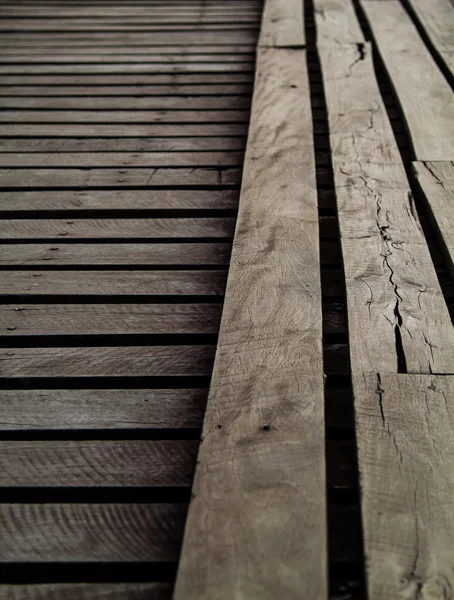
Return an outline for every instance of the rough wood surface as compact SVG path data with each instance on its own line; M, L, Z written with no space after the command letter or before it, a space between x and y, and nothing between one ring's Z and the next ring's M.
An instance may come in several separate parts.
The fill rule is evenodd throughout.
M441 161L454 160L454 97L451 89L426 47L413 23L398 0L389 0L385 2L374 0L363 0L362 4L385 67L391 79L408 128L416 159L423 161Z
M145 137L228 136L245 136L247 132L247 124L226 123L207 124L203 123L185 124L180 125L168 123L142 124L61 124L52 123L46 124L4 124L0 126L0 135L6 136L45 137L107 137L116 138Z
M179 389L173 390L128 390L111 389L107 390L3 390L0 406L0 431L95 429L150 429L201 428L208 390Z
M133 95L105 96L92 96L92 89L86 91L90 96L71 95L71 89L66 97L61 95L62 91L56 96L37 95L37 97L32 97L29 90L22 88L23 93L29 91L29 95L11 95L11 89L7 88L9 96L0 96L0 107L9 110L26 109L41 110L45 109L64 110L114 110L118 111L127 110L179 111L188 110L192 112L216 110L228 113L235 110L249 108L251 99L248 93L241 95L241 91L236 95L216 95L216 92L223 94L215 88L211 89L212 94L185 97L181 95L170 95L166 97L154 95L143 95L137 98ZM169 92L174 92L173 88L169 86ZM77 87L77 92L82 91Z
M345 44L364 43L364 38L357 18L352 0L314 0L314 4L317 38L317 46L326 44L339 46Z
M262 17L261 30L258 43L259 47L280 47L285 48L305 46L304 11L303 0L265 0L265 4Z
M454 371L454 330L414 205L403 165L376 81L369 46L360 49L355 45L346 45L340 48L328 45L319 47L327 105L347 292L351 361L355 372L397 372L400 360L411 373L448 373Z
M413 162L413 171L430 212L433 221L440 237L440 241L445 251L448 266L454 275L454 227L452 219L452 215L454 206L454 162Z
M209 400L175 594L176 600L250 598L301 598L319 600L327 596L326 553L322 327L317 204L310 101L304 50L260 48L240 207L221 329Z
M161 583L97 584L72 583L68 584L13 585L0 585L0 600L92 600L96 599L105 600L171 600L172 585L168 583Z
M252 91L251 83L220 83L212 80L206 84L188 83L137 85L101 85L93 84L89 86L71 86L69 81L67 85L50 85L46 86L34 85L23 86L19 85L0 86L0 96L28 96L40 101L39 97L57 97L61 99L68 97L84 98L89 92L95 103L98 96L108 97L112 96L121 97L129 97L134 94L139 106L144 101L141 97L153 96L155 103L158 96L163 102L161 106L166 107L166 96L171 105L173 97L198 96L202 97L215 95L238 96L244 94L249 95ZM54 51L59 52L58 47Z
M95 562L118 561L132 562L141 561L156 562L177 560L182 528L184 523L186 508L184 504L152 504L0 504L0 522L3 533L0 540L0 563L16 562L20 563L35 562Z
M454 587L452 552L454 545L454 522L452 465L454 458L454 377L447 376L379 374L372 373L354 377L355 404L366 563L369 596L370 600L421 598L434 599L451 598Z

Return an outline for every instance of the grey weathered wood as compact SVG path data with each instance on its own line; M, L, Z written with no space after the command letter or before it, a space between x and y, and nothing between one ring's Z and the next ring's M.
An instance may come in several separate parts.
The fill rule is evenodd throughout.
M11 92L11 88L7 87L5 91L9 92L9 96L0 96L0 108L11 109L35 109L82 110L86 109L93 110L153 110L157 111L172 110L216 110L228 112L237 109L248 109L251 101L249 95L222 95L222 90L211 89L212 95L193 96L189 97L174 95L168 97L143 95L139 97L133 95L125 96L94 96L91 89L85 89L85 94L90 93L90 97L78 95L82 90L75 88L76 95L71 94L72 90L67 88L68 96L62 96L62 90L58 90L58 96L33 96L33 91L22 88L23 93L28 92L27 96L22 95L14 96ZM169 88L169 92L173 92L173 88ZM243 90L239 89L238 94Z
M45 191L38 191L0 192L0 211L39 211L66 210L74 211L87 210L154 210L181 209L187 210L212 209L235 209L238 204L239 190L199 190L195 191L179 190L126 190L101 190L57 191L53 190Z
M448 376L384 374L370 373L354 377L356 425L358 447L368 591L370 600L379 600L417 598L450 598L454 587L452 552L454 545L454 522L452 465L454 458L454 378Z
M0 563L17 562L59 563L66 562L148 562L177 561L186 508L184 504L151 504L0 504L0 522L3 532L0 541Z
M167 238L195 238L204 237L227 238L233 235L236 220L230 217L220 218L162 218L152 219L146 218L112 219L8 219L0 220L0 238L4 240L9 239L41 239L52 238L59 239L98 238L102 239L115 238L146 238L150 239Z
M85 74L91 75L96 74L151 74L156 73L160 74L177 73L215 73L219 72L224 74L233 73L251 72L254 66L254 62L216 62L213 58L205 63L181 61L162 64L149 61L138 61L134 63L107 63L77 64L37 64L33 63L23 64L2 64L0 58L0 74L21 74L25 76L43 74L68 74L72 75Z
M215 55L221 58L226 55L234 60L243 55L255 55L255 44L229 44L208 45L200 44L155 46L150 39L150 44L135 46L120 46L105 47L101 46L96 48L84 46L70 47L63 42L59 45L64 49L64 56L81 57L107 57L122 58L129 55L143 55L151 57L160 56L190 57L194 55ZM15 45L11 42L6 47L0 42L2 48L2 57L24 56L52 56L55 61L60 60L60 55L56 55L46 46L32 50L22 39L20 44Z
M258 43L259 47L303 47L306 43L305 39L304 20L304 8L302 0L265 0L265 4L262 19L261 30Z
M180 428L197 429L202 426L207 394L206 390L181 389L171 390L127 390L110 389L106 390L3 390L0 406L0 431L34 430L141 429L169 429Z
M347 293L351 359L354 372L397 372L399 355L404 355L408 372L454 372L454 330L414 205L403 165L376 81L369 45L361 51L354 45L338 47L326 45L319 48L321 60L330 128L330 133Z
M247 134L247 123L223 123L209 124L199 123L179 125L168 123L141 124L137 123L115 124L70 124L60 123L36 124L28 123L23 125L19 124L6 124L0 125L0 135L7 136L16 136L33 137L37 136L50 137L111 137L115 138L128 137L140 137L217 136L243 136Z
M352 0L314 0L315 17L318 45L339 45L351 43L364 43L364 38L357 18Z
M363 1L362 5L368 20L386 69L391 79L408 128L416 159L424 161L441 161L454 160L454 97L451 89L426 47L413 23L398 0L389 0L385 2L373 0Z
M37 486L42 487L110 487L129 486L133 487L152 486L190 486L194 467L198 442L189 440L142 440L22 441L0 441L1 456L0 488Z
M452 219L454 204L454 162L414 162L412 166L415 176L430 212L434 224L439 234L441 243L445 251L447 262L452 273L454 273L454 229Z
M59 74L58 79L54 75L34 74L22 75L18 74L4 75L1 80L3 85L48 85L58 87L65 85L94 85L98 86L105 85L156 85L160 84L169 85L204 84L213 84L213 78L217 84L250 83L251 76L249 72L239 73L187 72L183 73L171 72L169 73L135 73L111 74L105 73L72 75L68 74Z
M228 266L230 255L230 244L226 243L160 244L133 244L129 243L103 244L14 244L0 245L0 266L28 266L32 267L58 265L145 265L149 266L168 265L201 265L201 269L207 265Z
M140 295L150 296L175 295L208 295L219 296L223 294L225 285L226 275L223 271L103 271L78 271L7 271L2 273L2 286L0 294L6 297L10 296L51 295L70 295L81 296L90 295L103 297L113 295L129 296Z
M98 96L104 96L107 102L109 96L114 96L119 99L122 97L135 95L138 105L143 101L140 97L158 96L164 108L166 102L170 102L180 95L182 101L187 96L221 96L226 95L230 97L242 94L250 94L253 88L248 82L228 83L217 83L212 81L211 83L199 84L195 83L134 85L93 85L87 86L81 85L71 86L69 81L66 85L50 85L46 86L34 85L23 86L19 84L6 86L0 86L0 97L7 96L29 96L39 102L39 97L57 97L63 101L67 97L74 97L85 98L89 92L93 98L93 102L99 101ZM196 98L186 98L189 104ZM153 102L159 102L155 97ZM59 52L58 47L54 51Z
M71 20L60 19L54 23L50 20L41 19L36 19L31 22L27 19L2 19L2 28L7 31L17 33L22 32L26 33L31 32L35 32L66 33L64 32L90 34L92 31L97 33L102 32L109 34L116 33L142 33L163 32L167 31L174 32L190 32L196 30L213 32L214 31L223 31L231 29L248 31L256 29L255 23L208 23L190 23L174 24L170 23L142 24L138 23L126 24L118 23L112 24L108 24L103 20L92 22L79 22L75 19Z
M117 584L113 583L107 584L67 583L61 584L0 585L0 600L92 600L96 598L102 600L171 600L172 585L168 583L137 583Z
M175 594L176 600L250 598L300 598L320 600L327 596L326 553L322 330L317 203L310 98L303 50L260 48L239 214L218 347L203 434Z

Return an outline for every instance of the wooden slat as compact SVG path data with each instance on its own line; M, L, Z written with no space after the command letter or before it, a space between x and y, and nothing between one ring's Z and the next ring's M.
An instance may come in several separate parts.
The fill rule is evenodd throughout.
M245 64L249 65L249 70L253 69L255 57L253 53L235 53L233 55L205 53L202 49L199 54L187 54L182 53L174 54L145 54L138 53L122 55L114 54L100 54L96 51L89 55L68 53L57 54L49 53L45 54L39 53L7 53L2 51L0 58L0 64L4 67L8 65L23 65L26 70L32 65L63 66L73 65L79 68L83 65L94 67L110 65L129 65L135 68L137 65L148 64L156 65L160 65L161 71L166 72L168 64L178 66L191 64L195 66L201 64L202 66L211 63L217 65L234 65Z
M378 1L361 1L386 69L391 79L408 128L416 159L424 161L439 161L454 160L454 98L450 87L430 55L417 30L398 0Z
M131 55L145 55L151 58L157 55L162 56L175 56L190 57L195 55L206 54L235 59L243 55L251 55L255 57L255 44L224 44L212 45L194 44L181 46L177 45L155 46L150 39L150 43L138 46L120 46L105 47L101 46L96 48L79 46L74 48L62 43L61 48L65 56L88 58L92 56L100 56L122 58ZM35 52L26 44L15 45L11 43L7 46L2 45L2 57L25 56L38 56L47 55L52 56L55 60L59 60L60 56L55 54L47 45L41 49L37 48Z
M368 590L370 600L417 598L449 598L454 587L454 575L452 567L452 550L454 546L454 522L452 465L454 458L454 378L449 376L380 374L373 373L355 377L355 406L359 461Z
M102 96L106 101L114 101L107 96L114 96L119 99L122 97L134 95L139 105L142 97L158 96L164 109L166 101L172 101L179 96L187 100L189 105L198 96L215 96L219 98L224 95L250 94L253 88L248 82L226 83L217 84L216 82L201 84L194 83L143 85L92 85L88 87L80 86L71 86L71 82L67 82L67 85L42 86L28 85L18 85L0 86L0 96L28 96L40 102L39 96L57 97L63 101L69 96L73 97L84 98L89 94L93 97L93 102L98 101L97 97ZM159 102L154 97L153 102Z
M219 341L192 498L174 599L274 598L281 597L320 600L326 597L326 552L322 329L317 204L310 101L304 50L260 48L258 54L257 74L240 207Z
M218 296L223 294L226 276L225 272L217 271L85 271L40 271L36 272L16 271L2 272L2 282L1 295L5 296L62 295L73 295L80 296L91 295L103 297L113 295L131 296L135 295L156 296L179 295L211 295Z
M21 124L13 125L5 124L0 126L0 135L7 136L16 136L33 137L40 136L47 137L109 137L114 138L129 137L152 137L223 136L246 136L248 127L247 123L209 124L168 124L164 123L146 124L138 124L130 123L117 125L113 124L70 124L51 123L47 124Z
M0 26L0 31L11 33L40 33L47 32L60 34L65 32L74 33L81 33L85 34L93 32L99 33L104 32L108 34L137 32L140 33L148 32L150 33L167 31L171 32L218 31L227 31L231 30L238 31L253 31L256 29L255 24L238 22L224 23L193 23L183 24L173 23L127 24L123 24L119 23L110 25L103 20L98 22L86 23L75 23L71 20L60 19L55 23L45 20L36 19L32 21L25 19L2 19Z
M190 389L164 390L110 390L2 390L2 401L0 405L0 431L62 430L113 429L168 429L183 428L192 429L201 427L205 408L207 391Z
M103 600L171 600L172 585L167 583L157 583L99 584L72 583L68 584L13 585L0 585L0 600L91 600L95 598Z
M76 335L99 334L152 334L217 333L219 328L221 306L216 304L73 304L40 304L28 305L0 305L0 334L15 337L25 335Z
M36 211L69 210L73 211L88 210L153 210L182 209L186 210L213 209L235 209L238 204L239 191L233 190L199 190L195 191L175 190L125 190L108 191L96 190L66 191L40 191L0 192L0 211Z
M144 123L150 124L155 123L190 123L194 122L207 124L211 123L248 122L248 111L211 111L207 110L193 111L163 110L137 111L95 111L89 110L83 111L71 110L67 111L63 110L54 111L50 110L25 110L17 111L6 109L0 111L0 123L12 124L16 122L21 123L99 123L115 124Z
M34 65L0 65L0 74L5 76L19 74L25 77L32 77L43 74L48 75L84 75L93 76L98 74L102 75L111 74L140 76L142 74L151 75L155 74L162 75L176 73L180 74L193 73L212 73L213 77L215 73L229 74L250 73L253 69L253 62L245 63L218 63L212 61L204 63L190 63L184 62L164 65L148 62L136 64L101 64L79 65Z
M0 521L3 532L0 542L0 561L5 562L36 562L40 563L83 562L129 562L144 561L149 562L176 561L186 509L185 505L171 504L1 504L0 509Z
M231 84L235 83L246 84L250 83L251 74L247 72L242 73L184 72L168 73L129 73L113 74L105 73L73 75L69 74L60 74L57 79L55 75L33 74L22 75L18 74L4 75L1 80L2 86L19 85L41 85L52 86L57 90L64 85L71 86L90 85L125 85L129 86L162 85L211 84L215 78L217 84Z
M73 220L59 219L6 219L0 220L0 236L2 240L21 239L44 239L48 238L61 239L83 239L97 238L101 239L116 238L146 238L150 239L167 238L227 238L233 235L235 224L235 218L193 218L153 219L141 218L119 219L77 219Z
M258 43L259 47L303 47L305 44L305 36L303 12L304 8L302 0L265 0L265 5L262 18L261 30Z
M347 293L351 359L354 372L397 372L400 358L409 372L442 373L454 371L454 330L413 202L405 172L375 77L369 45L360 50L354 45L337 47L326 45L319 48L322 66L328 114Z
M338 45L352 43L364 43L364 38L357 18L352 0L314 0L315 17L317 34L317 46L329 44Z
M445 251L448 265L452 273L454 273L454 229L452 219L452 214L454 203L454 162L413 162L413 171L430 212L433 221L439 234L441 243Z
M137 97L133 95L127 96L108 96L94 97L89 89L84 91L90 92L90 97L84 96L71 96L71 89L67 90L68 95L53 97L44 96L34 97L31 92L28 96L0 96L0 107L12 109L24 108L33 109L84 110L102 110L123 109L134 110L202 110L215 109L220 111L225 109L250 108L250 99L248 95L229 96L215 95L223 93L214 88L211 96L196 96L192 97L178 96L159 97L149 96ZM76 88L77 93L82 91ZM6 88L8 92L11 88Z
M198 441L166 440L134 440L34 441L9 441L0 441L1 457L0 488L11 487L100 487L186 486L190 485L198 445Z

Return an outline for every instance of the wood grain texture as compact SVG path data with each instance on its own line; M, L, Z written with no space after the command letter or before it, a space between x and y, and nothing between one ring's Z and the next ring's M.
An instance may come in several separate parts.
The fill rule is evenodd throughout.
M448 373L454 371L454 332L451 321L413 202L405 172L375 78L370 49L367 45L360 52L355 44L341 47L323 46L319 48L326 96L347 293L351 361L354 372L397 372L399 358L403 354L407 371L419 373Z
M28 91L28 95L13 96L9 87L7 89L9 96L0 96L0 108L13 110L22 109L40 110L44 109L65 110L89 110L118 111L127 110L180 111L187 110L192 112L197 110L210 111L216 110L227 113L239 109L248 109L251 101L248 93L241 95L242 90L241 85L237 95L223 95L222 87L220 91L215 87L209 90L213 94L188 97L176 95L168 96L144 95L137 97L133 95L109 96L110 95L92 96L92 89L84 91L91 93L90 97L76 95L81 92L80 88L76 88L76 94L72 96L70 88L67 96L61 96L62 90L57 90L61 93L56 96L38 95L34 98L26 88L21 88L24 93ZM169 85L169 92L175 91Z
M304 13L304 8L302 0L265 0L265 4L262 19L261 29L258 44L259 47L280 47L285 48L305 46Z
M315 17L317 36L317 45L336 45L360 43L364 43L364 38L355 11L352 0L314 0Z
M85 97L89 92L95 102L99 96L106 97L117 96L129 97L133 94L136 98L139 106L142 101L141 97L153 96L156 103L156 95L164 103L160 106L166 106L165 96L172 105L172 97L201 96L201 97L218 95L237 96L243 94L249 95L252 91L252 85L248 82L218 83L212 80L206 84L188 83L176 83L143 85L139 84L135 85L103 85L99 84L71 86L71 81L64 85L50 85L46 86L34 85L18 85L0 86L0 97L7 96L22 96L34 98L39 102L39 97L57 97L62 99L68 96L80 98ZM53 48L57 52L61 50L58 48Z
M210 209L236 209L238 205L239 191L235 190L165 190L161 189L153 190L125 190L79 190L57 191L53 190L41 191L20 191L16 192L8 191L0 192L0 211L77 211L90 210L94 211L111 210L156 210L179 209L189 210Z
M385 2L373 0L361 1L384 64L392 82L408 128L416 159L423 161L441 161L454 160L454 98L450 87L431 56L413 23L398 0L389 0Z
M230 217L220 218L188 218L158 219L141 218L119 219L19 219L5 219L0 221L0 238L4 240L21 239L33 240L50 238L59 239L84 239L97 238L102 239L117 238L121 239L130 238L154 239L165 238L229 238L233 235L235 224L235 219Z
M106 562L110 561L143 562L177 561L186 509L184 505L168 504L1 504L0 509L0 521L3 532L0 542L0 562L39 562Z
M176 600L266 599L278 597L321 600L326 597L326 553L322 330L317 204L309 90L303 50L260 48L238 221L216 359L185 538L175 592Z
M77 270L79 271L39 271L33 272L19 271L3 272L1 295L5 296L62 295L72 295L79 296L92 295L96 296L125 295L129 296L140 295L148 296L175 295L199 295L218 296L223 294L225 285L226 273L222 271L136 271L104 271L98 272Z
M153 57L169 55L183 57L190 57L196 55L215 55L221 58L226 55L234 60L241 55L255 55L255 45L251 43L247 44L227 44L207 45L202 44L180 45L169 45L163 46L155 45L151 42L145 45L117 46L106 47L100 46L95 48L88 46L69 47L63 43L59 45L64 51L63 56L81 57L85 56L102 57L124 57L130 55L136 55ZM23 39L19 45L11 43L5 46L0 41L3 57L22 56L50 56L57 62L62 55L57 55L45 47L37 47L35 53Z
M129 486L133 487L154 486L187 486L191 483L198 443L197 441L166 440L151 441L141 440L27 441L11 441L0 441L1 457L0 487L82 487L105 486L110 487Z
M447 162L414 162L412 166L414 175L425 200L435 226L439 235L441 244L444 249L448 266L454 275L454 228L452 220L452 213L454 205L454 162Z
M91 600L95 599L108 600L171 600L172 590L172 585L167 583L94 584L78 583L67 584L14 585L0 585L0 600Z
M178 428L197 429L201 427L206 403L207 390L180 389L172 390L128 390L111 389L107 390L3 390L0 406L0 431L35 430L79 430L98 429L102 430L133 429L171 429Z
M146 74L151 75L155 73L162 75L176 73L212 73L213 77L217 73L227 74L232 73L250 73L253 69L253 62L247 63L217 63L213 61L203 63L186 62L161 64L149 62L142 62L134 64L121 63L117 64L91 64L87 65L63 64L48 64L44 65L36 64L21 65L9 64L0 64L0 75L7 75L19 74L25 77L44 74L48 75L53 74L57 76L62 75L83 75L114 74L123 75Z
M142 137L215 136L245 136L247 132L247 124L228 123L208 124L184 124L180 125L167 123L143 124L63 124L56 123L41 124L4 124L0 126L0 136L16 136L33 137L37 136L48 137L109 137L114 138L129 137Z
M368 590L370 600L421 598L451 598L454 587L454 577L452 549L454 545L454 524L452 464L454 459L454 412L454 377L447 376L379 374L372 373L354 377L355 405Z

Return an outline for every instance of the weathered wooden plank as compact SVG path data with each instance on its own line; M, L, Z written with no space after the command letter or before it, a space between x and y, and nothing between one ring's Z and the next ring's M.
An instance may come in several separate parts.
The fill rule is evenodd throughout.
M38 441L10 441L0 441L1 455L0 487L108 487L129 486L133 487L154 486L186 486L190 485L195 462L198 442L182 440L128 440Z
M81 63L104 62L129 62L140 61L161 62L200 61L204 62L212 60L219 62L241 62L255 59L255 46L251 44L245 45L225 45L209 46L203 45L181 46L125 46L123 51L117 47L102 47L91 49L84 47L70 48L62 43L60 49L62 53L58 54L52 52L55 48L45 46L34 53L28 46L14 46L2 47L1 61L5 63L23 62L27 61L34 62L49 62L54 63L77 62Z
M265 5L262 18L261 30L258 43L259 47L303 47L306 43L305 39L304 20L303 14L304 8L302 0L265 0Z
M162 244L146 244L124 243L108 244L16 244L0 245L0 266L26 266L35 267L39 265L68 265L72 266L81 265L145 265L150 267L162 265L205 265L228 266L230 254L230 243L222 243Z
M125 190L105 191L101 190L61 191L12 191L0 192L0 211L39 211L66 210L74 211L85 210L156 210L179 209L189 210L210 209L235 209L238 205L239 190L199 190L195 191L179 190Z
M148 429L201 428L206 402L207 390L180 389L174 390L110 390L3 390L0 406L0 430L4 431L31 430Z
M354 372L396 372L403 362L409 372L444 373L454 371L454 332L451 321L413 202L405 172L375 77L369 45L359 49L355 45L336 47L327 45L319 47L326 95L347 292L351 361Z
M106 85L124 85L128 86L162 85L210 84L216 79L217 84L231 84L235 83L250 84L251 73L201 73L155 73L149 74L145 73L103 74L82 74L78 75L60 74L57 79L54 75L35 74L21 75L3 75L2 80L2 86L19 85L40 85L53 86L57 89L65 85L70 86L91 85L101 86Z
M240 108L249 109L250 101L249 95L229 96L215 95L217 91L215 87L211 96L197 96L193 97L179 96L149 96L137 97L132 95L128 96L71 96L71 88L68 96L42 96L34 97L32 93L26 96L0 96L0 107L12 109L24 108L35 109L81 110L85 109L94 110L110 110L114 109L123 110L179 110L206 110L213 109L221 111L228 109L232 110ZM91 90L84 91L91 94Z
M223 294L225 285L226 275L223 271L100 271L39 271L35 272L19 271L8 271L2 273L2 284L1 295L5 296L56 295L96 296L125 295L165 296L172 295L199 295L218 296Z
M0 65L0 75L9 75L20 74L25 77L39 75L85 75L124 74L128 75L155 74L162 75L176 73L211 73L213 77L218 72L223 74L236 73L250 73L253 69L254 62L236 63L218 63L213 61L204 63L191 63L185 62L162 65L162 64L149 62L134 64L109 64L69 65L61 64L39 65L34 64L26 65Z
M187 65L202 66L211 63L218 65L249 65L249 69L253 68L254 53L229 55L223 54L210 54L206 53L194 54L142 54L138 53L122 55L109 55L94 53L90 55L82 54L83 55L66 53L62 54L28 54L20 53L9 54L1 52L0 63L3 67L7 65L23 65L26 71L31 65L48 66L64 66L73 65L80 69L84 65L91 71L90 67L125 65L135 66L145 64L154 64L153 70L158 64L165 73L168 64L178 66Z
M29 19L27 15L2 13L0 22L0 26L5 31L85 31L130 31L159 30L161 25L165 31L175 29L179 30L194 29L228 29L233 25L246 29L248 25L253 29L256 25L256 14L239 13L209 14L185 13L175 14L131 15L110 15L103 16L87 15L82 18L76 16L69 18L65 12L57 18L44 17L39 14L35 15L33 20Z
M322 333L317 204L310 101L304 50L260 48L240 207L217 354L192 499L175 594L176 599L299 598L319 600L326 597L326 548Z
M454 524L452 464L454 459L454 415L452 407L454 400L454 377L425 375L368 374L354 378L356 421L368 590L370 600L417 598L448 598L454 586L454 576L452 566L452 549L454 545Z
M243 153L237 152L106 152L93 152L71 153L54 152L50 153L42 152L28 152L8 153L0 153L0 168L64 167L68 168L91 167L102 167L149 168L172 167L172 171L176 167L214 167L241 166L243 158ZM172 173L168 173L171 179Z
M0 521L3 532L0 542L0 562L36 562L40 563L55 562L146 562L176 561L186 512L185 504L4 504L0 505Z
M420 189L428 207L433 221L440 237L440 240L445 252L449 268L454 274L454 227L452 221L452 214L454 203L454 162L414 162L412 168Z
M70 583L70 584L0 585L0 600L91 600L95 598L103 600L171 600L172 585L167 583L135 583L117 584L113 583L103 584Z
M18 239L44 239L48 238L63 239L84 239L97 238L101 239L118 238L144 238L148 239L171 238L228 238L234 235L235 219L228 217L226 218L184 218L160 219L140 218L118 219L76 219L68 221L67 219L0 219L0 238L4 240Z
M18 123L97 123L117 124L142 123L148 124L159 123L201 123L205 124L214 123L235 123L248 122L248 111L244 110L228 111L216 111L202 110L198 111L158 110L140 111L136 110L124 111L60 110L56 111L50 110L25 110L17 111L5 109L0 112L0 122L9 124Z
M355 11L352 0L314 0L315 18L317 34L317 41L318 45L330 44L339 45L351 43L364 43L364 38Z
M417 30L398 0L380 1L368 0L361 2L385 66L396 92L408 128L416 159L424 161L439 161L454 160L454 98L450 87L428 51Z
M202 123L184 124L157 123L151 124L137 124L133 123L121 124L72 124L50 123L48 124L6 124L0 125L0 136L13 136L34 137L38 136L59 137L109 137L118 138L147 137L154 136L158 137L225 136L247 136L248 123L226 123L206 124Z
M110 34L129 32L162 32L167 31L171 32L214 31L228 31L232 29L235 31L252 31L256 30L255 23L229 22L224 24L220 23L197 23L177 24L167 23L131 24L125 23L107 24L103 19L98 22L88 23L71 20L60 19L55 22L50 20L40 19L29 20L25 19L2 19L0 31L11 33L27 33L31 32L38 33L48 32L53 33L66 33L64 32L90 34L93 32L104 32Z
M141 101L150 96L158 96L164 108L165 103L175 101L175 97L180 97L180 101L187 100L188 105L198 97L209 96L215 96L220 100L224 94L230 97L245 94L249 95L252 91L252 86L249 82L227 83L218 84L214 82L202 84L193 83L144 85L90 85L86 88L82 85L72 86L69 81L67 85L51 85L45 86L25 85L18 85L0 86L0 96L25 96L40 102L39 97L47 97L58 98L63 101L69 96L81 99L90 94L95 102L100 101L99 96L110 102L115 100L107 97L114 96L119 100L132 96L137 100L139 106ZM153 102L159 102L154 97Z

